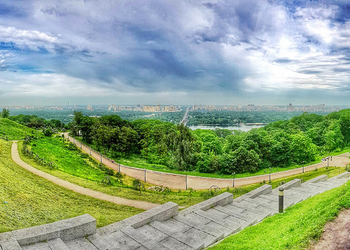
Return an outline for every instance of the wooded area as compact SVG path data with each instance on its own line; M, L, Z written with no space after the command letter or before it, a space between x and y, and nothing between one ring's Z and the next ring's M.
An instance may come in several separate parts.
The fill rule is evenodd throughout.
M250 172L255 172L261 169L271 167L285 167L295 164L300 164L313 161L317 156L328 155L329 152L341 150L350 143L350 110L343 110L323 116L314 114L304 113L287 121L277 121L259 129L253 129L248 132L232 131L223 129L209 130L197 130L193 131L186 127L156 120L138 120L131 122L122 119L116 115L103 116L99 118L86 116L79 112L74 112L74 119L70 126L72 133L76 136L82 136L83 141L96 145L101 150L111 153L115 158L136 155L145 159L150 163L164 165L171 169L183 171L196 171L204 173L219 173L226 174Z

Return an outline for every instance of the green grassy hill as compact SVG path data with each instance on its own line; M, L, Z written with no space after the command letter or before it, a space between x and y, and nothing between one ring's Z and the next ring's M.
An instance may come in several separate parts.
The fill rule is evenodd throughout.
M11 151L11 143L0 139L0 228L0 232L4 232L48 223L81 215L87 213L96 218L98 228L129 217L143 211L132 207L123 206L99 200L78 194L58 186L21 168L13 162L10 155ZM16 131L11 128L6 131Z
M262 222L254 226L249 227L240 232L225 239L221 242L208 249L213 250L247 250L245 249L254 250L301 249L305 249L311 244L316 242L320 237L327 222L332 220L338 215L339 211L350 207L350 185L344 184L342 187L336 188L315 196L286 209L285 213L275 215L266 219Z
M35 130L19 124L15 122L5 118L0 118L0 138L4 139L11 140L23 139L27 132L27 135L32 135L30 134L36 133Z

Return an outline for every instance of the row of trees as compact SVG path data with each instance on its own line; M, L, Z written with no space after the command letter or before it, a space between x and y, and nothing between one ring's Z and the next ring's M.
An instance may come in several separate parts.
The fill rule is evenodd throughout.
M39 129L59 129L57 130L67 129L68 127L63 123L59 120L56 119L46 120L35 115L27 115L19 114L21 115L12 116L8 116L9 119L18 123L26 126L32 128Z
M103 116L99 118L86 116L79 112L75 112L73 122L69 125L76 136L81 136L85 142L95 144L101 149L115 157L126 157L130 155L136 155L145 159L150 163L164 165L171 169L212 173L233 174L231 173L254 172L271 166L278 167L284 167L294 164L300 164L312 161L319 155L325 155L329 152L341 149L350 143L350 110L344 110L324 116L306 113L287 121L277 121L259 129L254 129L248 132L232 131L223 129L209 130L197 130L193 131L183 126L157 120L138 120L131 122L122 119L116 115Z

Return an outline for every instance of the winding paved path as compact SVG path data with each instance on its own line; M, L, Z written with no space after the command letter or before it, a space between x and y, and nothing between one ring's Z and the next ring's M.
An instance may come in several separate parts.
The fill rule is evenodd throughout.
M120 205L125 205L147 210L161 205L148 202L136 200L131 200L124 198L108 195L91 189L85 188L80 186L58 178L35 168L24 162L20 157L18 151L18 146L17 141L14 141L12 145L11 152L11 156L14 162L18 165L36 175L46 179L47 180L60 186L78 193L84 195L92 197L97 199L106 201Z
M186 189L190 188L197 189L207 189L214 185L218 186L221 188L232 187L234 181L234 186L236 187L258 183L265 181L268 182L270 178L273 180L287 177L305 172L313 171L327 166L327 162L323 162L299 168L274 173L261 175L242 178L229 179L227 178L214 178L177 174L149 170L127 166L117 163L106 157L100 153L93 150L86 145L72 137L68 136L68 133L63 133L65 137L69 139L70 141L97 160L100 161L108 167L115 170L137 179L160 186L164 186L173 189ZM345 153L340 155L332 157L332 161L329 161L329 166L345 167L349 162L350 164L349 153Z

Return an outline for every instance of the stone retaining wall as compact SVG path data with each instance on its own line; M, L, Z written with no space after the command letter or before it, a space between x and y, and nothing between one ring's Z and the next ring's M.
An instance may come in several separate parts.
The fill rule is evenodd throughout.
M47 224L28 228L21 229L10 232L0 234L0 245L6 244L6 245L18 243L20 245L26 245L34 243L46 241L58 238L62 239L63 241L67 241L86 236L96 233L96 221L90 214L86 214L80 216Z

